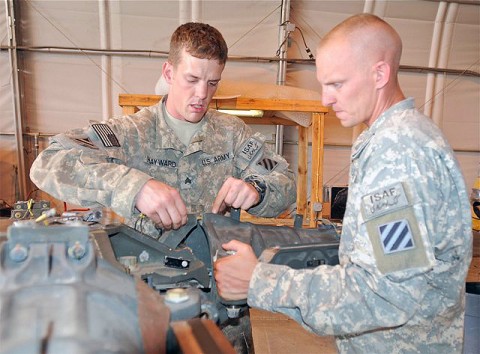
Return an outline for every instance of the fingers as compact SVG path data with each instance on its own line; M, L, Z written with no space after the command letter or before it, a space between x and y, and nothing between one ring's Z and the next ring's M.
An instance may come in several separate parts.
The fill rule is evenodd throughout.
M145 184L137 195L136 202L136 206L141 212L147 216L156 224L165 229L178 228L187 223L187 209L178 191L171 187L161 182L154 180L150 180Z
M248 245L240 241L236 240L232 240L227 243L222 244L222 248L227 251L233 251L237 252L241 249L245 247L249 247Z
M237 251L234 255L222 257L214 263L214 274L219 294L221 297L227 300L237 300L246 299L248 294L249 284L251 278L258 261L250 245L234 240L222 245L223 248L228 251Z
M225 208L226 210L226 205L224 201L226 196L227 196L229 190L229 186L227 185L227 181L231 178L228 178L224 183L220 189L214 202L212 207L212 211L213 213L217 213L222 212Z
M235 208L239 208L243 210L247 210L258 202L260 197L258 193L254 187L242 180L231 177L229 177L224 183L218 193L213 205L212 210L213 213L218 213L222 211L222 206L224 207L229 206Z

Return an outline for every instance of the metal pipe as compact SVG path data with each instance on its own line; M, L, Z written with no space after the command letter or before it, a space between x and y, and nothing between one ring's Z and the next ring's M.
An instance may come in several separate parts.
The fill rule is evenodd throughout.
M199 22L203 21L202 16L202 0L191 0L191 21L195 22Z
M190 2L187 0L183 0L185 1L179 1L179 25L180 25L189 21L191 17L191 15L190 10L191 12Z
M453 40L453 35L455 19L458 13L458 9L459 5L455 3L449 3L446 13L446 17L442 33L442 39L438 54L438 58L435 66L442 66L448 64L448 56ZM432 99L432 118L437 125L442 128L443 126L443 121L445 93L445 75L441 75L435 74L435 91L437 92Z
M9 58L12 89L12 103L15 121L15 134L17 157L18 187L17 195L15 197L19 200L23 200L27 194L26 173L23 140L23 134L22 111L20 96L20 91L18 62L16 46L16 37L15 18L14 5L13 1L5 0L7 32L9 47Z
M33 135L34 139L34 154L35 158L37 158L39 154L39 133L36 133Z
M41 138L44 137L51 137L56 135L60 133L42 133L36 132L38 133L29 132L25 132L24 131L23 136L27 136L32 137L37 136ZM0 132L0 136L15 136L15 132Z
M444 2L457 4L468 5L480 5L480 2L477 0L425 0L423 1L440 2Z
M17 51L27 51L60 54L77 54L106 55L124 57L146 57L157 58L161 57L166 58L168 55L168 51L136 50L119 50L115 49L107 50L103 50L91 48L52 47L32 47L16 46ZM422 66L400 65L400 71L406 72L423 73L440 73L450 75L455 75L473 77L480 77L480 72L469 70L428 67ZM270 63L284 61L288 64L309 65L315 65L315 61L311 59L295 58L290 58L282 59L275 57L260 57L238 56L229 56L228 60L231 61L243 62ZM9 46L0 46L0 50L9 50L14 47Z
M287 28L287 24L289 23L290 11L290 0L283 0L281 8L281 16L279 30L279 36L278 40L279 50L279 59L287 59L288 38L290 33ZM283 143L284 125L276 125L276 130L275 141L276 139L275 149L276 153L283 156ZM277 78L276 85L285 85L286 77L287 62L284 60L278 61Z
M112 94L111 75L112 77L111 68L111 57L107 55L102 55L101 62L101 89L102 95L101 99L102 105L102 114L104 119L108 119L112 114L112 105L111 98ZM108 0L98 0L99 14L99 22L100 42L100 46L104 49L110 49L110 28L109 13Z
M444 2L440 2L437 10L437 14L435 19L430 50L429 63L429 67L435 67L437 66L440 43L442 40L442 34L445 15L447 8L447 4ZM427 76L426 90L425 97L424 114L433 118L432 115L432 102L435 95L435 74L429 73ZM437 125L439 123L436 121Z

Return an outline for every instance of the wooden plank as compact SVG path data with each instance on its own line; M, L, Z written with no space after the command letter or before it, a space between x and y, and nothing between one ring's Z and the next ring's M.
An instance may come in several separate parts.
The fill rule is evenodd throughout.
M480 282L480 232L474 230L473 233L473 256L469 269L467 276L466 282Z
M308 216L306 212L307 208L307 203L308 165L308 129L302 126L298 126L298 157L297 180L297 214L302 215L305 219Z
M480 257L473 257L470 265L466 280L466 282L480 282Z
M129 115L134 114L140 110L136 107L138 106L127 106L127 105L122 107L123 113L125 115Z
M212 353L227 354L235 354L234 348L225 336L212 320L196 318L185 321L175 321L171 323L171 326L179 344L183 354L208 354Z
M275 111L317 112L328 113L328 108L323 106L320 101L312 100L269 99L252 98L242 97L236 97L238 98L222 99L216 99L212 100L210 107L217 109L253 109ZM150 106L156 104L163 97L158 95L130 94L119 94L119 106Z
M293 126L297 126L298 124L294 121L283 118L272 116L274 117L238 117L241 118L246 124L259 125L276 125Z
M293 227L294 225L294 219L292 218L266 218L253 216L242 210L241 213L240 220L243 222L249 222L260 225L281 226L288 226Z
M318 112L327 113L329 108L324 107L319 101L311 100L301 100L279 99L263 99L255 98L237 97L239 98L220 100L213 100L211 105L218 109L255 109L275 111L285 111L308 112Z
M322 212L317 212L313 210L323 202L323 167L324 133L324 114L316 113L312 113L312 151L311 174L311 185L310 208L310 227L316 227L316 218L322 218Z
M119 104L121 107L126 106L140 106L142 107L151 106L159 102L162 96L156 95L134 94L119 94Z

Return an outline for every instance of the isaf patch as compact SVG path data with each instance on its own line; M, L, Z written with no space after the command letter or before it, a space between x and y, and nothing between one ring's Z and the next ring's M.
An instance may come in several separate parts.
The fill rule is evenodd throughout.
M262 145L259 141L253 138L249 138L243 145L240 150L240 151L239 155L246 159L246 160L250 161L254 158L256 154L260 149Z
M410 269L423 269L431 267L431 263L428 257L425 244L420 231L414 209L409 200L402 183L397 183L379 189L362 197L361 209L365 222L366 229L372 246L377 266L380 272L384 274Z
M107 124L97 123L96 123L91 125L94 130L95 131L105 147L120 147L120 144L112 129Z
M365 219L368 219L382 215L408 206L408 200L404 189L402 183L397 183L392 185L379 189L362 197L362 213Z
M278 165L278 162L272 159L268 158L264 158L257 163L257 165L261 166L266 169L266 170L271 171Z

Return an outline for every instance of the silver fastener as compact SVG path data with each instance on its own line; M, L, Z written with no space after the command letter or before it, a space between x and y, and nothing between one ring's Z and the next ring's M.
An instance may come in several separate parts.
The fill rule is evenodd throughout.
M9 254L11 259L16 262L23 262L28 256L28 251L26 247L20 244L17 244L11 249Z

